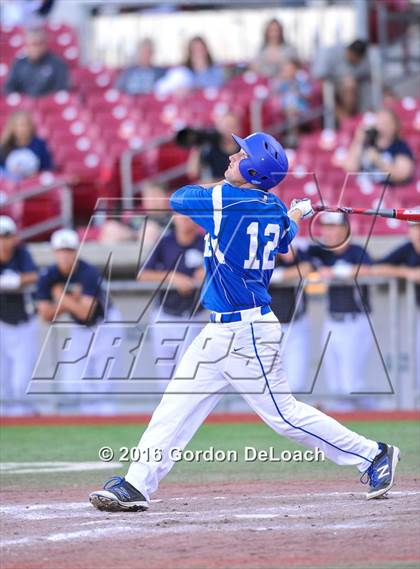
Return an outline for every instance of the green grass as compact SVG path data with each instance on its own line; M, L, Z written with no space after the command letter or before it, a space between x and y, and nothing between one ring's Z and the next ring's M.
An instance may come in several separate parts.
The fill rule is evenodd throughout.
M276 434L264 424L209 424L201 427L188 448L196 450L211 447L227 450L237 449L239 457L239 462L191 462L178 462L166 480L171 482L206 483L210 481L279 480L298 479L330 479L354 477L354 469L338 467L328 461L315 463L243 462L244 446L253 446L263 450L273 446L278 454L284 449L293 450L303 448ZM122 446L136 446L141 434L145 429L144 425L120 425L96 426L33 426L3 427L0 432L0 462L83 461L98 461L98 448L109 445L118 457ZM415 422L351 422L348 427L370 438L395 443L401 448L402 455L400 474L413 477L420 474L420 425ZM102 472L48 474L49 484L54 483L60 486L96 483L109 473ZM45 474L2 474L2 488L27 487L41 488L45 481ZM121 474L125 472L125 467L114 471Z

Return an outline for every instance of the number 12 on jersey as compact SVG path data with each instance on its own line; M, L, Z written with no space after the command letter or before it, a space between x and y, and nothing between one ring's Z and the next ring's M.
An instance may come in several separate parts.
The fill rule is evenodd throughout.
M250 237L249 250L249 255L248 259L244 261L244 269L266 270L270 270L274 269L275 263L275 258L270 258L270 254L277 248L280 235L280 227L278 224L268 223L264 231L264 236L268 237L272 237L266 244L263 250L262 267L261 266L261 260L257 258L258 248L258 244L259 222L254 221L247 226L247 233Z

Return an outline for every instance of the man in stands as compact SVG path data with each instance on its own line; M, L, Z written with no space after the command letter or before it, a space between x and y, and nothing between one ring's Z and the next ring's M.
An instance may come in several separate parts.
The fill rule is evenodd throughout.
M355 40L346 47L336 45L321 49L313 64L313 75L320 80L330 80L334 85L335 89L337 112L337 119L341 119L353 115L362 110L366 110L371 104L370 65L368 55L368 43L362 40Z
M57 55L49 51L46 32L41 28L27 30L25 37L26 56L15 60L11 69L5 88L7 93L15 92L34 97L46 95L61 90L66 90L68 87L68 71L67 64Z
M116 83L115 87L120 90L130 95L135 95L149 93L153 92L156 81L164 75L165 71L164 69L153 64L154 50L154 42L150 39L146 38L138 45L137 60L137 64L129 67L121 72Z

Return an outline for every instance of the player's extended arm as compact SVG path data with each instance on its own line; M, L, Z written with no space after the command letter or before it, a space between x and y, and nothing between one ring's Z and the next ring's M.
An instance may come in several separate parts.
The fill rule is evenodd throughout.
M290 267L277 267L274 269L272 277L270 282L275 284L276 283L280 283L286 281L300 279L301 277L305 277L312 271L312 267L311 263L305 261Z
M167 279L173 284L180 294L188 294L194 290L198 285L195 279L184 274L174 271L170 272L148 269L146 269L139 272L137 279L138 281L163 283Z
M222 181L203 184L191 185L184 186L173 193L170 198L170 207L175 211L182 214L192 216L191 214L200 210L205 212L212 213L212 206L211 195L201 191L213 188L218 185L226 182L222 180ZM204 198L205 204L201 203ZM194 211L196 207L198 209Z
M38 279L38 273L34 271L32 272L21 273L21 287L32 284L36 283Z
M37 272L33 271L30 272L18 273L14 271L8 271L0 275L0 290L18 290L27 285L33 284L37 282L38 276Z
M87 322L90 316L95 308L97 301L95 297L86 295L83 295L77 298L70 294L64 294L64 295L59 302L59 307L60 311L70 312L74 317L83 322Z
M58 307L55 302L42 300L36 303L38 314L44 321L49 322L53 322L54 318L65 311Z
M376 276L380 276L401 278L411 280L415 282L420 282L420 268L411 267L403 265L381 264L370 266L370 274Z

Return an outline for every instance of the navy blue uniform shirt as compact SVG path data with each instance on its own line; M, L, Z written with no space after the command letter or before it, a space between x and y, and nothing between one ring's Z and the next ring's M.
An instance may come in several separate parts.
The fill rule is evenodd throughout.
M180 273L192 277L197 269L201 267L203 263L204 240L202 235L197 235L193 241L187 245L181 245L176 241L175 232L172 231L160 240L145 264L144 269L170 272L175 270ZM180 295L177 290L173 289L160 292L160 303L163 307L164 312L176 316L187 316L193 313L199 300L200 292L199 290L194 291L187 295Z
M355 286L345 285L342 286L334 284L329 286L328 295L330 313L351 313L370 312L370 306L368 286L363 284L358 290ZM340 254L336 254L331 250L318 245L313 245L308 248L308 253L312 260L315 267L324 266L331 267L340 261L359 266L361 264L371 265L372 262L367 252L361 247L355 244L350 244L346 250Z
M387 255L375 263L380 264L388 264L400 266L406 266L410 267L419 268L420 266L420 254L416 252L411 242L407 242ZM420 305L420 285L416 283L415 287L416 291L416 297L417 305Z
M34 306L32 294L26 291L13 293L0 292L0 320L6 323L15 325L27 321L34 312ZM37 268L27 248L23 245L18 245L15 250L11 259L6 263L0 262L0 275L8 270L21 274L22 273L37 272Z
M296 305L297 298L300 292L299 286L294 286L270 287L270 291L272 298L271 307L280 322L285 324L291 322L293 318L298 318L306 312L306 294L303 292L298 305ZM289 268L297 265L303 262L310 262L310 258L307 252L297 248L293 260L287 262L281 254L276 258L276 267Z
M79 320L72 315L73 320L78 323L91 325L96 323L104 318L106 306L106 297L105 293L102 289L102 276L98 270L93 266L82 260L79 260L76 267L71 276L66 292L70 294L75 285L81 286L81 294L96 298L97 302L96 307L90 317L88 322ZM36 299L40 301L53 301L52 288L57 284L66 284L68 280L68 276L63 275L55 264L46 268L41 271L36 295ZM111 307L109 299L108 301L107 308Z

